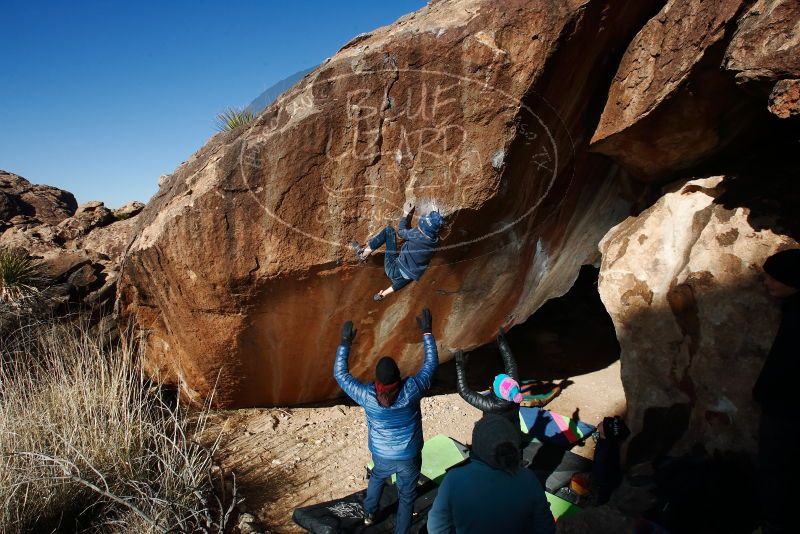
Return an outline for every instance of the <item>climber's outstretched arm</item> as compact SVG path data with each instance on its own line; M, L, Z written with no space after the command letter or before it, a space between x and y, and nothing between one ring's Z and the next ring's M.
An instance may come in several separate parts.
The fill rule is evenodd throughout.
M398 236L402 239L408 239L408 233L410 230L409 216L411 212L414 208L414 205L410 202L406 202L404 205L404 210L401 218L398 225Z
M363 406L367 401L369 392L369 388L364 384L359 381L349 373L348 361L350 346L356 335L356 330L350 320L343 324L341 343L338 347L334 367L333 374L336 381L345 393L357 403Z
M432 383L434 374L438 366L438 351L436 345L435 339L432 333L432 317L429 309L425 308L420 316L416 318L419 327L422 332L424 349L424 361L422 369L414 376L422 391L429 389Z
M466 363L462 351L458 350L455 355L457 378L457 387L459 395L469 404L481 411L487 411L493 408L493 404L490 399L470 389L467 384L465 368Z
M500 327L498 336L497 336L496 340L504 365L505 372L518 383L520 383L520 379L517 365L506 338L504 329Z

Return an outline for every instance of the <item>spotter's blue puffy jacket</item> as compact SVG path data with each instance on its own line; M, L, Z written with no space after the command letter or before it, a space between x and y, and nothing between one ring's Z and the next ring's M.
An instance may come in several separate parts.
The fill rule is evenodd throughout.
M423 338L424 350L424 362L422 368L416 375L405 378L395 402L390 407L384 407L378 402L374 383L363 384L351 375L348 370L349 347L345 345L338 346L334 368L334 377L341 389L365 410L368 428L368 446L372 454L384 459L397 460L407 460L415 458L421 452L423 441L420 401L423 394L431 385L434 373L438 366L438 354L433 334L425 334Z

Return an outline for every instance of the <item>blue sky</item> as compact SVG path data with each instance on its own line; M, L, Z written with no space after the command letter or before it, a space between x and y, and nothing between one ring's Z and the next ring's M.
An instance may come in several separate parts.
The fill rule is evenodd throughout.
M155 193L159 175L172 172L214 133L213 117L227 106L244 106L274 83L302 69L319 64L353 36L391 22L425 5L425 0L269 1L135 1L126 2L100 1L51 2L2 0L0 11L4 39L0 56L0 168L23 176L33 182L49 184L71 191L81 203L97 198L113 208L133 199L146 201Z

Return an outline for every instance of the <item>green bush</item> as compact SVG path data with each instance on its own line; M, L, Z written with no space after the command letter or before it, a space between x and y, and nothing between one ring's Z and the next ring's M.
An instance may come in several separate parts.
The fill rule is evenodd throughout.
M138 345L134 339L114 343L95 337L80 323L33 323L0 342L0 532L91 530L121 532L222 532L237 499L226 494L220 469L212 464L218 441L204 448L193 437L204 431L208 410L192 413L182 407L161 388L146 381L138 364Z
M41 264L23 252L18 250L0 249L0 303L16 303L37 292L39 285L42 281L42 273Z
M240 108L230 107L216 116L215 121L216 128L220 131L230 131L253 122L255 115L252 111L244 108Z

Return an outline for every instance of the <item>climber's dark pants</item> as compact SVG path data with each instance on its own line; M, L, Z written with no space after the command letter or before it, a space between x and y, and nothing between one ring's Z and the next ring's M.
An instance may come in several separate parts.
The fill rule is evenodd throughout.
M383 459L373 455L374 466L368 484L367 493L363 504L366 513L372 515L377 511L385 482L392 474L396 474L396 487L398 495L398 503L394 533L399 534L406 534L410 531L413 515L413 507L416 496L416 489L420 474L422 460L421 454L410 460L393 460Z
M392 283L392 288L396 291L413 281L404 277L401 273L397 263L400 254L397 248L397 239L396 232L392 226L387 226L372 238L368 242L370 248L374 251L385 244L384 270L386 275Z

